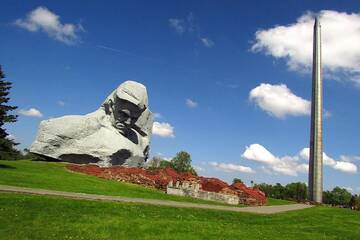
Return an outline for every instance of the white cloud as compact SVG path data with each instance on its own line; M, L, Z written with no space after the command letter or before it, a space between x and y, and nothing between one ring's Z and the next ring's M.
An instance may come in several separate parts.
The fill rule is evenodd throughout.
M252 144L248 147L246 147L246 149L244 153L242 155L243 158L269 164L275 163L275 162L279 160L266 149L266 148L259 144Z
M27 15L25 18L16 19L15 24L18 26L32 32L42 31L46 33L51 37L57 40L67 44L73 44L78 41L78 37L77 32L84 31L81 25L77 25L68 23L64 24L60 22L60 17L54 13L49 10L45 7L40 6L35 9L29 13Z
M154 112L153 115L155 119L161 119L162 117L162 115L160 113Z
M182 19L171 18L170 20L169 18L169 23L170 27L171 27L179 34L183 34L186 30L186 28L185 21Z
M205 170L205 169L199 166L195 165L193 166L196 171L199 172L204 172Z
M347 190L348 192L353 193L354 193L354 191L352 187L342 187L342 188Z
M163 123L158 122L154 122L153 124L152 133L155 135L162 137L175 137L174 132L174 127L173 127L168 123L163 122Z
M190 108L196 108L198 105L198 103L188 98L187 100L186 98L186 105Z
M40 111L35 108L31 108L28 110L21 109L17 112L21 115L32 117L36 117L40 118L44 116L43 115Z
M211 48L215 45L214 41L206 37L201 36L200 29L195 23L194 25L194 17L193 13L190 12L186 18L172 18L168 19L169 25L174 31L180 35L185 34L187 34L195 36L201 42L204 47Z
M235 164L228 163L224 163L210 162L209 165L219 170L227 172L235 172L250 173L254 173L255 171L249 167L239 165Z
M214 46L214 42L208 38L204 37L205 38L200 38L200 40L204 46L208 48L212 48Z
M295 95L285 84L274 85L263 83L251 90L249 94L249 99L270 115L279 118L284 118L289 115L293 116L310 115L311 111L311 102L307 100Z
M58 105L62 107L65 106L65 102L60 100L57 102Z
M244 150L244 153L240 156L244 159L265 163L267 167L261 166L268 171L272 171L279 174L292 176L296 176L300 173L308 173L309 148L304 148L297 154L293 156L287 156L279 157L274 155L264 147L259 144L252 144ZM337 161L330 157L324 152L323 155L323 159L324 165L343 172L348 173L357 173L357 166L353 163L341 161ZM304 159L306 162L302 162Z
M310 71L312 63L312 52L314 16L318 15L320 19L322 30L322 60L325 73L332 75L338 72L345 75L344 79L352 79L355 84L360 84L360 44L360 13L351 13L323 10L316 14L308 12L299 17L296 22L288 25L279 25L272 28L257 31L255 35L255 42L252 47L253 52L263 52L276 58L282 58L286 60L288 65L291 70L300 71Z
M341 161L348 162L360 161L360 156L355 156L345 155L341 155L340 158Z
M11 134L9 134L6 138L10 140L16 140L17 139L15 135Z
M357 167L355 164L345 161L342 157L345 155L340 156L340 161L337 161L330 157L324 152L323 153L323 163L325 166L329 166L335 169L343 172L352 173L356 173L357 171ZM309 160L310 153L309 155L310 148L304 148L300 151L299 155L301 158L307 161Z
M349 173L353 173L353 174L357 173L357 166L354 164L349 162L337 161L333 167L334 169L344 172Z

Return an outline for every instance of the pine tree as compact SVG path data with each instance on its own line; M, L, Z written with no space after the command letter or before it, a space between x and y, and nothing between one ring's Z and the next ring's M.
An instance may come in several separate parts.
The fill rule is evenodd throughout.
M19 157L19 152L13 147L18 144L13 141L13 140L8 138L8 134L9 135L4 127L4 123L11 123L16 122L18 116L9 113L18 107L7 105L10 99L8 96L10 92L9 91L11 88L12 83L5 80L5 75L2 70L1 65L0 66L0 159L15 159Z

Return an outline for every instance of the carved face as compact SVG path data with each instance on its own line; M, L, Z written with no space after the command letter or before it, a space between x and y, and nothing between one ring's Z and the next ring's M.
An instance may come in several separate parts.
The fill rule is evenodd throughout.
M112 106L112 117L114 127L122 134L125 135L129 132L134 125L137 120L140 116L142 111L134 104L125 100L120 99L116 97L114 105L113 103Z

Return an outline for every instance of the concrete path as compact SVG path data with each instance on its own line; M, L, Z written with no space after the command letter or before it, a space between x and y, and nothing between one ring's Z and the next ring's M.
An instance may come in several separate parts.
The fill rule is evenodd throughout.
M131 203L146 204L162 206L167 206L183 208L195 208L216 210L227 211L240 212L244 212L262 214L271 214L303 209L312 207L311 205L299 204L280 205L274 206L246 207L237 207L214 205L193 203L172 201L166 200L151 199L137 198L132 198L117 196L112 196L92 194L81 193L71 192L66 192L50 190L31 188L19 187L3 185L0 185L0 192L9 192L30 194L52 196L59 196L74 199L96 200L103 201L122 202Z

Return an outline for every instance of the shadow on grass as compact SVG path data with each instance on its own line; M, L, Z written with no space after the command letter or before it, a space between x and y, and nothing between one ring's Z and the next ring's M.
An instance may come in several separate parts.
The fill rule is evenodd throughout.
M0 164L0 169L16 169L16 167L11 166L4 164Z

